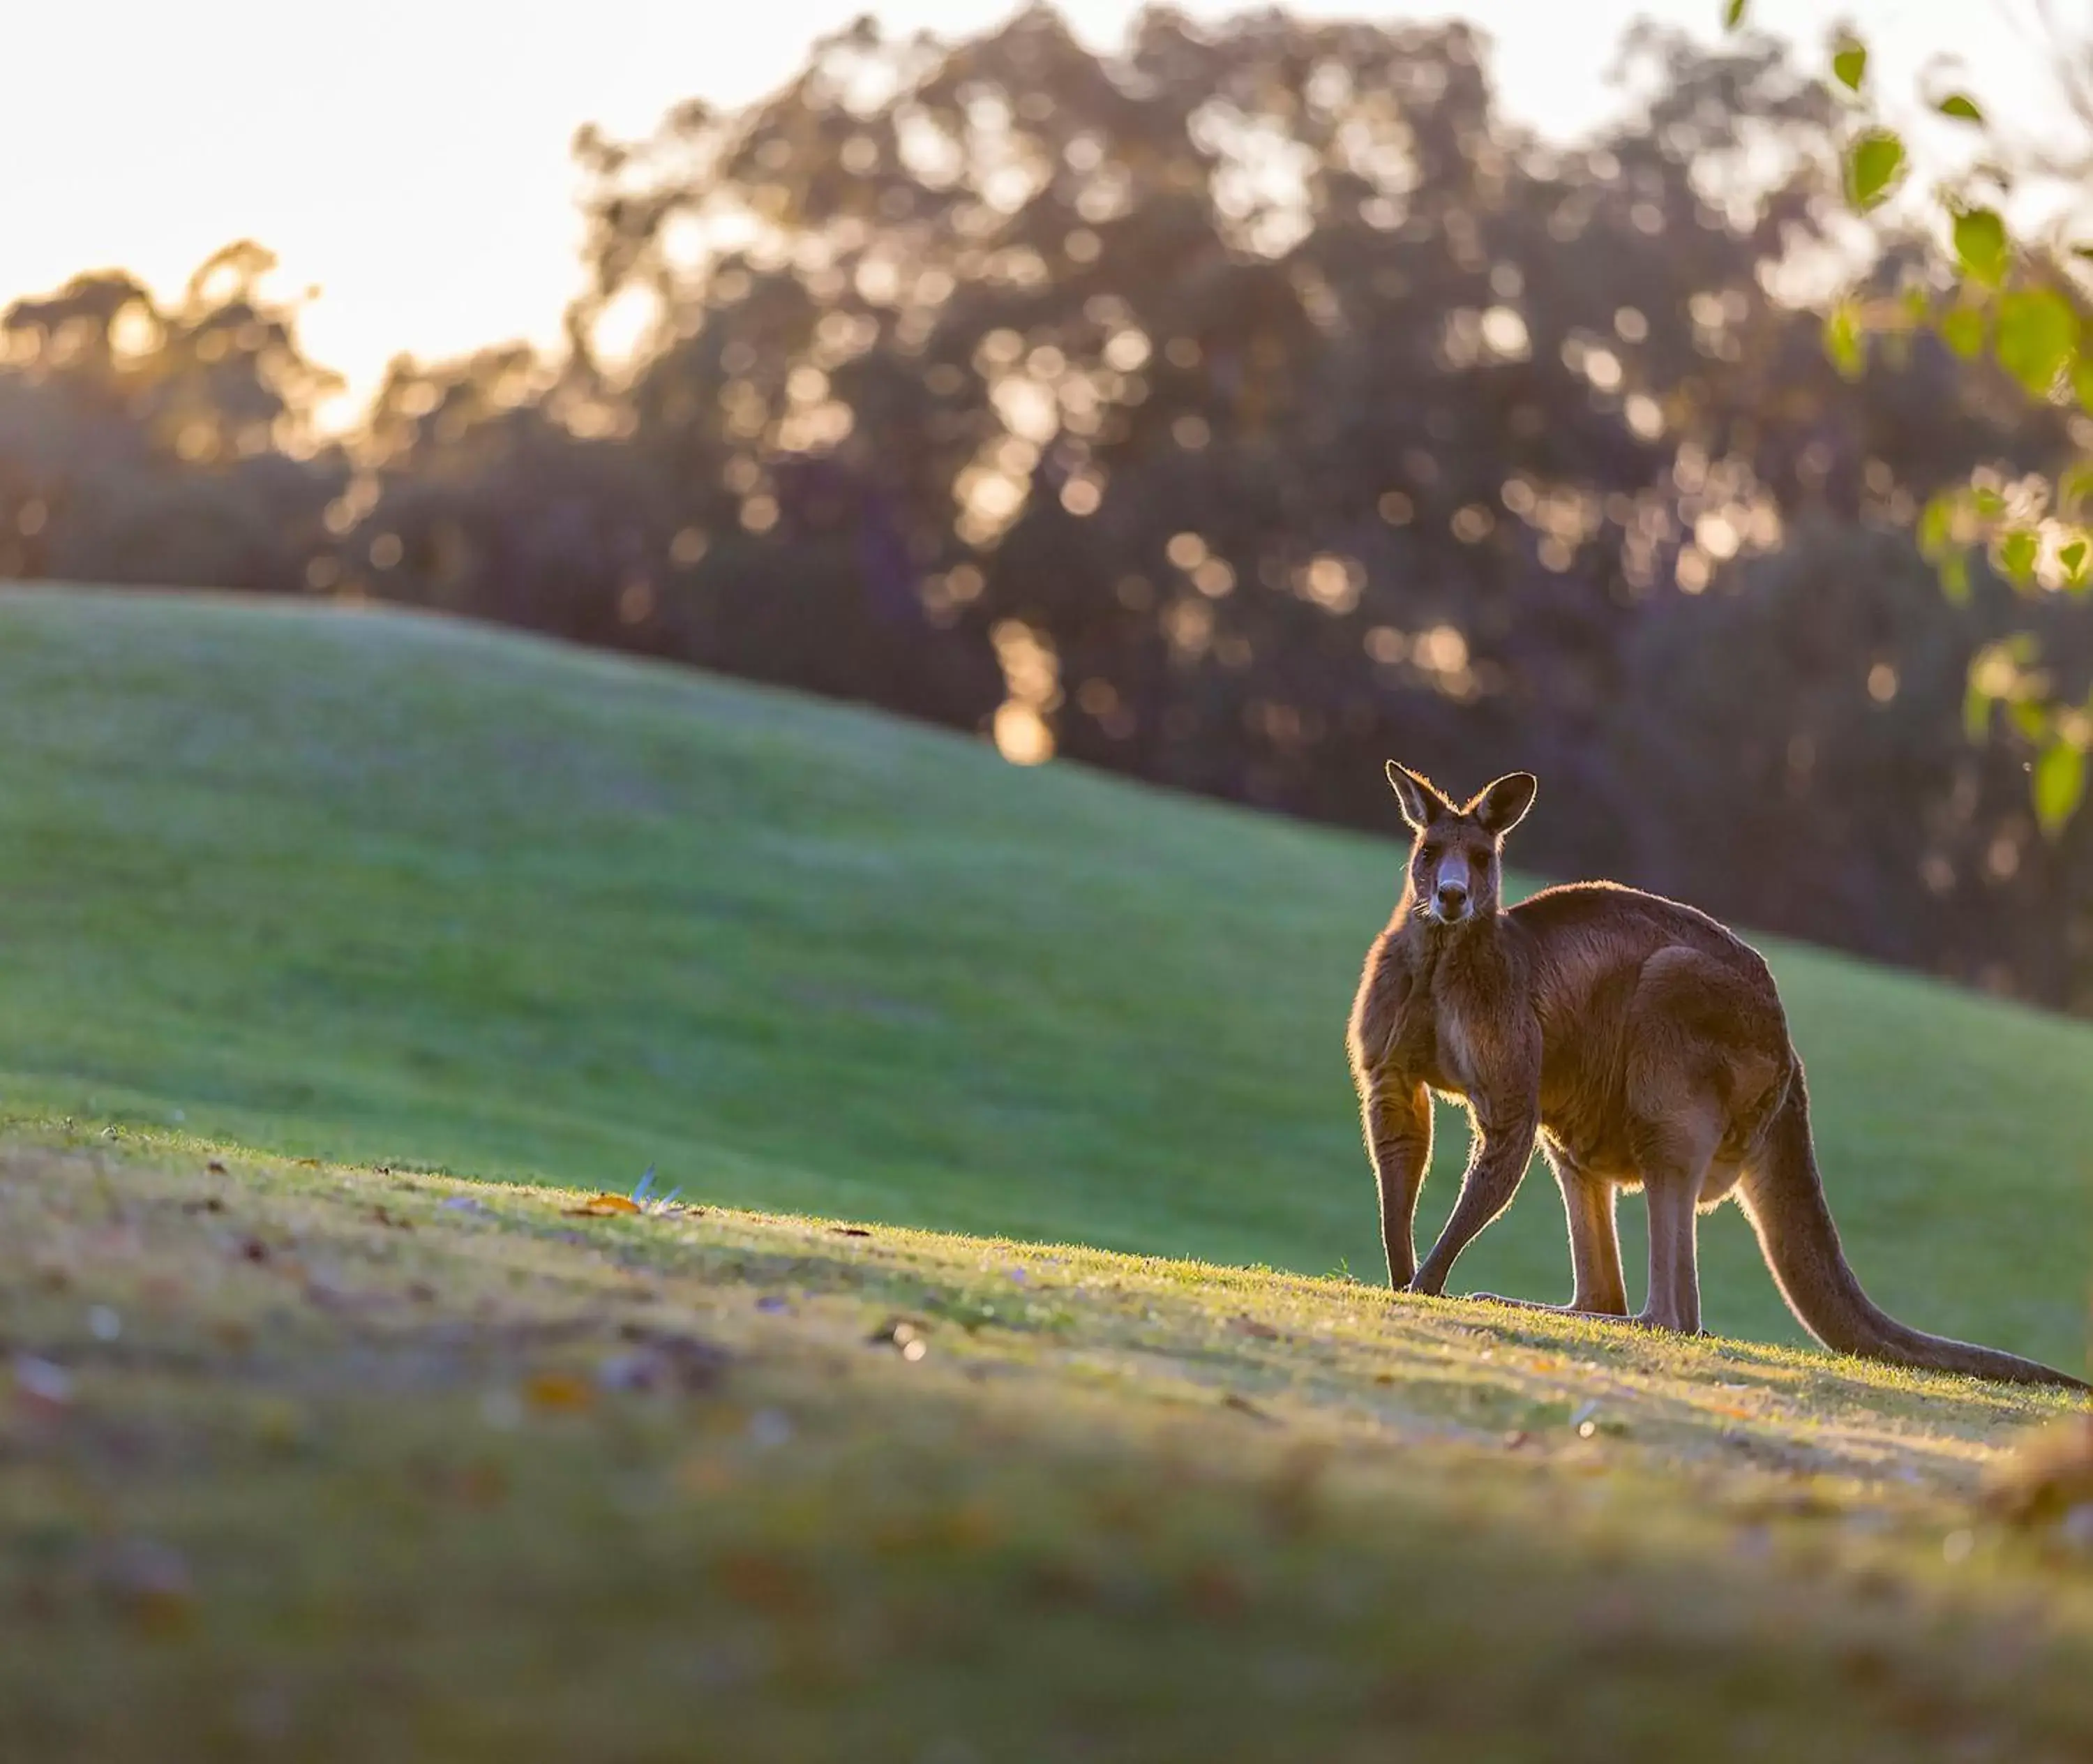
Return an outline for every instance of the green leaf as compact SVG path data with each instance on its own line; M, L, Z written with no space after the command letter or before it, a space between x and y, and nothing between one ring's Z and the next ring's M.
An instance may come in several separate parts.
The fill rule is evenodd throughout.
M1879 205L1887 196L1905 165L1905 152L1899 136L1888 130L1875 129L1861 135L1852 144L1848 157L1848 179L1850 197L1856 206L1865 210Z
M1999 541L1999 560L2001 569L2018 585L2025 586L2032 581L2039 548L2039 537L2032 530L2013 530L2003 535Z
M1996 286L2003 280L2009 260L2009 247L2002 218L1993 210L1974 207L1956 215L1953 223L1953 241L1956 255L1965 271L1974 279L1987 285Z
M1950 489L1935 493L1925 505L1918 522L1918 539L1923 557L1936 560L1944 553L1951 542L1954 514L1960 498L1957 492Z
M2075 589L2086 583L2086 568L2089 548L2086 540L2080 539L2070 541L2059 548L2058 559L2066 572L2069 583Z
M1835 366L1844 377L1851 379L1859 378L1866 362L1856 308L1849 302L1841 301L1827 314L1823 328L1824 345Z
M2037 818L2045 834L2054 838L2067 824L2083 800L2086 785L2087 756L2083 749L2059 737L2052 740L2039 756L2034 767L2033 795Z
M2093 412L2093 363L2082 358L2073 366L2073 389L2082 407L2089 412Z
M1727 0L1723 15L1725 28L1734 32L1744 24L1748 8L1748 0Z
M2060 371L2070 362L2077 349L2081 330L2079 317L2070 304L2052 289L2035 288L2008 293L2000 301L1996 350L2000 363L2017 379L2034 398L2045 398L2054 388Z
M1967 555L1960 548L1949 550L1939 561L1939 574L1944 596L1952 604L1958 605L1966 605L1970 598L1970 580Z
M1997 519L2004 512L2004 501L2002 494L1996 489L1987 486L1978 486L1973 488L1971 494L1972 504L1979 518L1987 522Z
M1962 93L1953 93L1942 99L1935 107L1942 115L1978 124L1982 124L1984 119L1982 111L1973 100Z
M1858 92L1864 76L1869 54L1866 46L1849 36L1843 38L1834 53L1832 64L1835 77L1850 90Z
M2050 725L2050 713L2042 703L2034 699L2017 698L2008 700L2005 706L2008 719L2021 735L2031 742L2041 742L2048 738Z
M1980 308L1965 306L1953 308L1943 316L1938 327L1943 340L1952 352L1965 359L1974 359L1982 353L1986 340L1987 321Z
M1966 689L1961 712L1965 734L1972 743L1982 742L1988 737L1991 729L1993 697L1975 684L1974 677Z
M2068 466L2060 474L2057 482L2057 496L2060 508L2068 509L2093 499L2093 459L2082 459Z

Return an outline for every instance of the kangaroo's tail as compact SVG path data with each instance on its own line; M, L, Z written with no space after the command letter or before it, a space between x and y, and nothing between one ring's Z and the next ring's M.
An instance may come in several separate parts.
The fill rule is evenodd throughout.
M1965 1374L2000 1380L2092 1389L2079 1378L2012 1354L1918 1332L1896 1321L1869 1299L1844 1257L1814 1158L1804 1082L1798 1067L1788 1093L1740 1185L1740 1198L1782 1294L1796 1317L1818 1341L1831 1350L1901 1366Z

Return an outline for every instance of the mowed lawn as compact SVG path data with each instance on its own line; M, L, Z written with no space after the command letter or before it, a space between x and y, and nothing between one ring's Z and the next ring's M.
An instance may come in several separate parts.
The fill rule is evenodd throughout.
M431 618L221 600L47 591L0 599L0 1114L379 1164L626 1189L649 1166L693 1199L1379 1279L1372 1194L1344 1067L1341 1029L1361 955L1392 903L1399 847L1246 814L1059 767L1013 769L983 745L848 709ZM2084 1353L2093 1146L2093 1030L1815 952L1769 944L1810 1073L1823 1168L1850 1255L1874 1296L1912 1323L2075 1364ZM1462 1261L1454 1285L1566 1297L1567 1258L1554 1187L1538 1165L1518 1205ZM1734 1209L1704 1228L1708 1327L1725 1335L1799 1340ZM1450 1206L1464 1142L1447 1114L1420 1233ZM1640 1203L1629 1203L1631 1294L1640 1287ZM1545 754L1536 816L1578 812L1549 792ZM1466 785L1454 756L1408 756Z

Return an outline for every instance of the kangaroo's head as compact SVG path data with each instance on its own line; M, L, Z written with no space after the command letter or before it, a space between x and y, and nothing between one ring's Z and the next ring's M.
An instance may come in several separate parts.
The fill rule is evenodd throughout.
M1424 776L1390 761L1386 769L1414 838L1405 897L1410 915L1432 924L1449 926L1488 918L1500 910L1502 840L1528 811L1538 787L1534 776L1521 772L1499 778L1463 804L1457 804Z

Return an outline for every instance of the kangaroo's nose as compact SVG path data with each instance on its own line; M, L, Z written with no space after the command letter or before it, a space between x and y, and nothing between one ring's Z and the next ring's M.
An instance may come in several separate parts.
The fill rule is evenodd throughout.
M1465 908L1467 899L1467 889L1458 884L1441 883L1436 889L1437 904L1442 914L1449 917L1456 916Z

